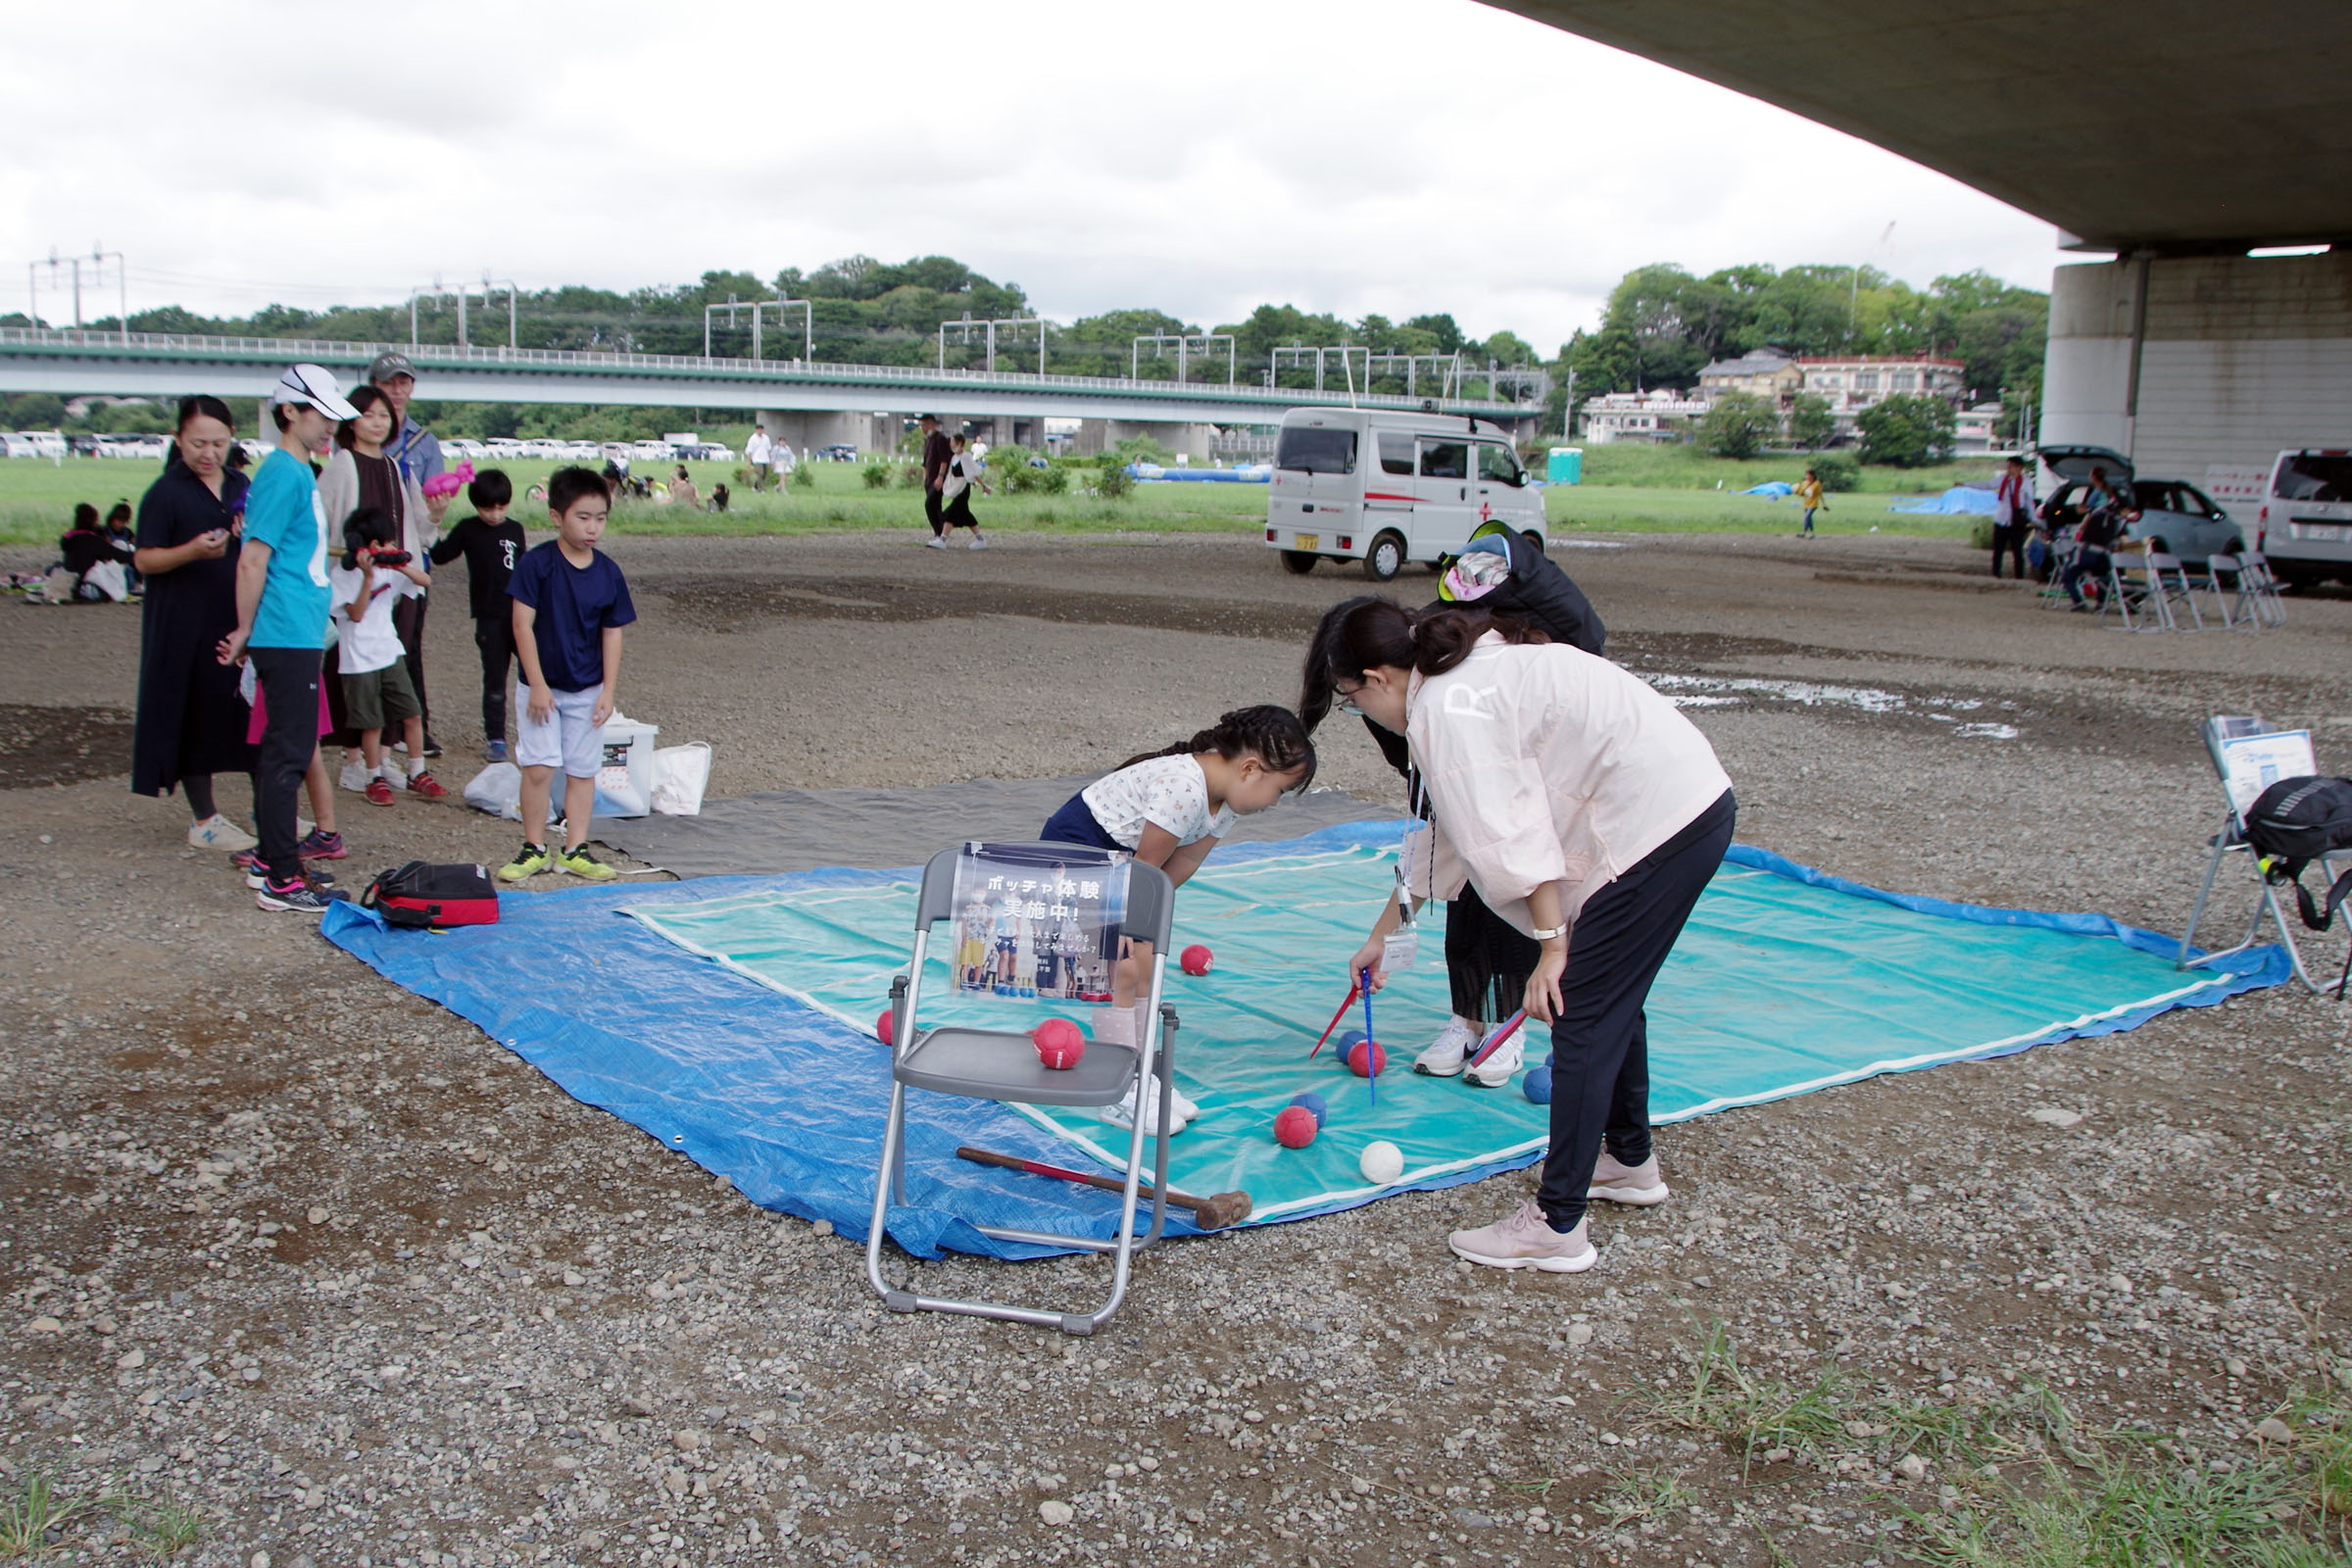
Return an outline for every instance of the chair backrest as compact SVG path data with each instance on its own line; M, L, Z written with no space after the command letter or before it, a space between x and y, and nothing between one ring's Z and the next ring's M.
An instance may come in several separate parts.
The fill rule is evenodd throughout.
M2220 777L2227 778L2227 765L2223 746L2226 741L2243 736L2270 733L2270 725L2259 715L2214 715L2208 717L2201 726L2201 733L2211 763Z
M1151 942L1164 952L1172 931L1173 886L1160 868L1125 858L1129 883L1119 931L1130 940ZM936 853L926 864L918 897L915 929L924 931L936 922L953 917L957 866L965 847L958 845ZM1084 866L1106 867L1112 863L1106 852L1071 845L1023 842L991 844L991 848L1006 850L1041 863L1061 863L1074 871Z
M2237 556L2230 554L2216 554L2207 558L2207 569L2209 574L2225 572L2234 574L2241 570L2241 562Z

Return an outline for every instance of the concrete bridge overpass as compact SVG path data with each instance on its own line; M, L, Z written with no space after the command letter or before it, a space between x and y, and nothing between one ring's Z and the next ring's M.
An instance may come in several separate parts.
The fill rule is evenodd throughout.
M1275 423L1293 406L1349 406L1346 391L998 371L437 345L405 345L0 327L0 391L177 397L201 392L229 397L258 397L294 360L323 364L350 383L382 352L402 352L418 368L420 398L446 401L742 409L802 448L843 440L870 452L895 443L902 418L924 412L979 426L993 439L1041 446L1047 416L1081 419L1081 450L1100 450L1133 434L1149 434L1173 450L1206 458L1210 431L1219 425ZM1544 405L1458 397L1432 399L1357 394L1359 406L1410 410L1429 404L1444 413L1524 423L1530 435Z
M1487 0L1490 4L1661 63L1871 141L2053 223L2062 246L2116 258L2056 269L2041 428L2043 443L2093 441L2128 452L2144 471L2194 480L2268 465L2284 447L2352 445L2352 5L2334 0ZM2321 256L2253 257L2253 248L2333 244Z

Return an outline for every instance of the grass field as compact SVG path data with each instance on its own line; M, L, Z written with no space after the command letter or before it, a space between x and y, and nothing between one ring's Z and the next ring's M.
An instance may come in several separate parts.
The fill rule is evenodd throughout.
M1598 532L1794 532L1799 518L1794 507L1735 493L1765 478L1794 477L1784 461L1740 464L1695 457L1680 464L1627 465L1612 478L1608 463L1587 472L1595 482L1545 491L1546 514L1554 529ZM812 464L815 485L754 496L734 477L735 464L698 463L686 465L704 493L722 481L733 491L731 510L723 515L639 503L621 506L612 524L617 534L783 535L923 527L920 496L906 489L867 490L858 464ZM979 497L974 510L989 528L1077 534L1133 530L1252 533L1264 525L1266 490L1258 485L1141 484L1130 497L1114 503L1077 494ZM136 503L160 470L155 464L82 458L59 465L31 460L0 462L0 544L47 544L68 526L74 503L86 500L104 511L119 498ZM1893 495L1938 492L1956 470L1910 470L1903 492L1873 489L1833 497L1817 526L1838 533L1965 534L1967 518L1894 515L1884 510ZM503 464L519 496L558 466L542 460ZM543 520L525 504L517 512L528 526ZM1657 459L1671 455L1628 448L1637 459ZM1867 484L1886 477L1883 470L1865 470ZM465 514L463 497L452 515Z

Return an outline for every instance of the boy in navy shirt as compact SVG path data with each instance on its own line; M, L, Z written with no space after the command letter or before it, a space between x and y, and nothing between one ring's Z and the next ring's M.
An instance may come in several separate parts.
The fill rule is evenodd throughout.
M514 619L508 585L527 544L522 526L507 515L514 495L510 478L500 469L486 469L473 476L466 490L477 514L462 520L428 551L433 565L444 565L463 556L467 564L469 602L482 667L483 760L502 763L510 759L506 738L509 671L514 660Z
M548 481L548 504L559 537L524 554L510 581L514 650L522 670L514 760L521 768L520 809L526 836L520 853L497 873L503 881L519 882L553 865L593 882L616 876L586 848L602 753L603 726L613 712L624 627L637 617L619 566L595 548L609 518L610 489L594 471L576 466L558 470ZM552 858L544 841L555 772L564 772L565 848Z

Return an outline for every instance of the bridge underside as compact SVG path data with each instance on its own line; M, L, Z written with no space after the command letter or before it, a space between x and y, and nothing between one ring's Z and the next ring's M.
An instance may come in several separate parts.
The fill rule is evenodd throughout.
M2352 7L2341 0L1490 0L1486 2L1737 90L1875 143L2054 223L2082 248L2187 254L2352 239L2352 114L2345 113L2347 69L2352 69Z

